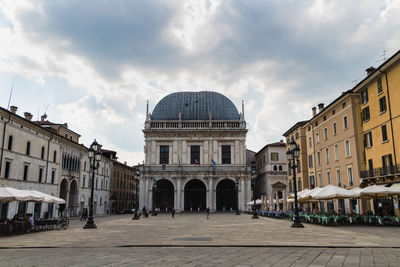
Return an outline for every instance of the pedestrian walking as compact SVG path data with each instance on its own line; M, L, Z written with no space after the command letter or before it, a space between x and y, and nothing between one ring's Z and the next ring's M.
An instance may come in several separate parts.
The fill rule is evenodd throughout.
M172 218L174 218L175 213L175 209L173 207L171 211Z
M207 206L206 211L207 221L209 219L210 207L208 207Z
M81 216L80 221L83 221L85 218L85 208L83 208Z

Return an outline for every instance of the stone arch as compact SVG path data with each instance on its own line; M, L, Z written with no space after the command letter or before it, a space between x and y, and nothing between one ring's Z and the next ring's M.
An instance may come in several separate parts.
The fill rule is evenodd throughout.
M207 203L207 186L205 182L200 179L194 179L191 179L184 184L184 209L187 210L192 211L205 210Z
M157 188L156 192L152 192L155 194L155 204L154 202L155 207L160 208L161 211L170 210L174 208L175 194L175 186L173 182L169 179L163 178L158 180L157 181Z
M182 188L184 189L187 183L193 180L198 180L202 182L205 186L206 187L206 191L210 190L209 189L208 183L203 179L195 177L191 178L188 178L183 180Z
M79 203L78 204L79 188L78 183L76 179L73 179L70 184L69 197L69 203L68 207L70 211L70 216L76 216L78 215L78 211Z
M230 177L224 177L219 179L218 179L216 183L214 183L214 187L213 190L217 190L217 187L220 182L224 180L228 179L235 183L236 181L234 178ZM240 184L239 182L239 186L240 188Z
M238 193L236 187L235 181L232 179L226 178L219 181L216 186L216 209L219 211L225 211L236 210L237 206L237 201Z

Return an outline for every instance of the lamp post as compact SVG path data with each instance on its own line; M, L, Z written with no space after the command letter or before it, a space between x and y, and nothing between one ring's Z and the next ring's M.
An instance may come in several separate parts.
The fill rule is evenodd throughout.
M93 141L95 142L93 142L88 150L90 166L90 168L92 172L91 193L89 209L89 213L88 220L86 224L83 228L86 229L92 229L97 228L97 227L94 222L93 217L93 211L94 193L94 189L95 171L98 167L99 161L101 160L101 156L102 154L100 149L100 145L98 144L96 140Z
M293 172L293 182L295 206L295 212L294 221L291 226L291 227L296 228L303 228L304 226L300 221L299 216L298 205L297 196L297 192L296 171L296 167L297 169L299 163L300 149L296 142L293 139L290 143L290 147L287 151L286 153L289 164L289 168L291 168Z
M152 206L152 216L157 216L156 209L156 197L157 185L157 181L158 180L154 179L152 187L152 200L153 198L152 203L153 201Z
M138 215L138 210L139 206L138 199L138 190L139 178L140 174L138 169L135 169L135 174L134 172L135 180L135 202L134 204L135 208L134 215L132 219L133 220L138 220L141 218Z
M240 215L239 206L239 182L240 178L238 177L236 177L235 185L236 197L236 214L234 215Z
M251 175L252 173L252 179L251 183L253 188L253 201L254 199L253 206L253 214L252 219L259 219L256 209L256 178L255 174L256 174L255 170L253 168Z

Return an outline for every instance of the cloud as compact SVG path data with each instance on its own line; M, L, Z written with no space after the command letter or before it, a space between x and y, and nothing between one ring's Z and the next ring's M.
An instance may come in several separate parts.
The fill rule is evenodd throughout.
M43 87L48 87L52 78L62 81L50 88L58 114L53 114L53 119L68 122L72 129L82 134L82 141L88 144L96 137L106 146L119 152L121 160L131 164L143 161L143 126L147 99L152 109L161 98L172 92L210 90L220 92L231 98L240 111L241 99L245 99L246 117L249 128L247 147L257 151L268 142L278 141L283 133L297 121L310 118L311 107L320 102L329 102L353 85L352 80L364 78L365 67L378 64L379 56L385 48L390 55L400 48L400 0L379 1L367 0L361 3L355 0L341 1L318 0L302 1L220 1L216 0L162 1L27 1L0 1L1 18L0 22L0 72L15 73ZM61 101L67 92L75 92L78 87L83 93L70 96L70 102ZM43 97L38 95L36 101Z

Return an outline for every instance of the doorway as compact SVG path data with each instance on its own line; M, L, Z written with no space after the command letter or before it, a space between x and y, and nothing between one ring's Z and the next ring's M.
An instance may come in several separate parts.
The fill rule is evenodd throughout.
M205 210L206 206L206 188L205 184L201 181L197 179L193 179L188 182L185 186L184 193L184 209L187 211L200 211Z

